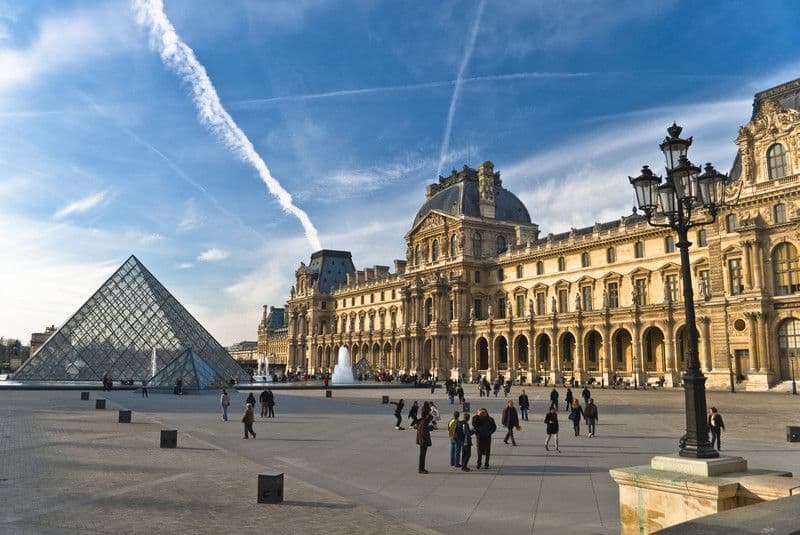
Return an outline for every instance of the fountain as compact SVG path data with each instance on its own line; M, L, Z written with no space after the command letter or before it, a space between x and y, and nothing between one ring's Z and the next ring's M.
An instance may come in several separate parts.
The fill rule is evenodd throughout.
M355 383L349 352L346 347L340 347L338 354L338 361L334 368L334 369L331 379L331 384L351 384Z
M273 382L272 376L269 372L269 365L268 356L264 354L263 359L260 356L258 359L258 366L257 373L254 377L254 382L266 382L268 383Z

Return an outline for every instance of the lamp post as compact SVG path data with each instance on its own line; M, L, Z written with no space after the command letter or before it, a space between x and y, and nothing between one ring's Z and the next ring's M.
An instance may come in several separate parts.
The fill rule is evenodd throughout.
M633 368L634 388L638 390L638 371L636 367L636 365L637 357L633 356L632 358Z
M728 358L729 369L730 383L730 389L731 393L735 393L735 377L733 367L733 355L729 353Z
M792 393L793 395L797 395L797 389L795 375L793 361L794 359L791 355L788 359L790 364L792 380Z
M604 377L605 379L604 372L605 368L604 367L604 357L600 355L600 368L601 384L601 388L605 388L604 381Z
M686 155L693 138L680 139L682 128L674 123L667 129L668 135L659 146L666 159L666 177L664 181L645 165L637 178L628 177L634 189L639 207L645 214L651 226L669 228L677 233L680 253L686 326L688 362L684 377L685 399L686 433L680 440L679 456L697 458L712 458L720 456L708 441L708 432L705 387L706 379L700 368L698 353L698 341L691 276L688 233L691 228L714 222L719 209L730 204L724 202L728 177L717 172L710 163L705 165L704 173L700 175L700 168L691 164Z

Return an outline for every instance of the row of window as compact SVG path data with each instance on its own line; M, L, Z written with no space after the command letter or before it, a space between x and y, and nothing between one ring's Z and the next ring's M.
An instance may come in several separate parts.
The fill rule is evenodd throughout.
M379 298L381 302L385 301L386 295L386 291L381 291L379 294ZM369 296L369 303L375 303L375 293L371 293ZM391 301L396 299L396 290L392 289L390 293L391 297ZM341 304L342 308L347 306L347 298L343 298ZM360 299L360 303L361 305L365 304L365 296L361 294ZM350 306L355 306L355 297L350 297ZM322 308L325 309L325 302L322 303Z
M473 256L480 257L483 255L483 238L481 233L476 231L472 237L472 248ZM431 244L430 257L430 261L435 262L439 260L440 256L440 245L438 239L434 239ZM504 252L509 248L505 237L501 235L497 235L495 243L496 247L496 253L500 254ZM455 257L457 253L457 237L454 233L449 240L449 257ZM420 265L423 261L428 260L423 256L419 243L414 249L414 265Z

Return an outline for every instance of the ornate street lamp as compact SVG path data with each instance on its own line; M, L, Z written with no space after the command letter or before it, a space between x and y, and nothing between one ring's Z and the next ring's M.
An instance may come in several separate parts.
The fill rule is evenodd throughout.
M794 369L794 359L791 355L788 359L791 367L792 385L792 393L793 395L797 395L797 388Z
M687 368L684 376L686 423L686 433L680 440L680 457L713 458L720 455L709 443L706 409L705 378L701 371L698 354L698 342L690 264L688 232L690 228L713 223L720 208L733 205L725 200L728 177L717 172L710 163L705 165L704 173L700 175L700 168L688 161L687 154L692 138L685 139L679 138L683 129L675 123L667 129L669 136L659 145L666 159L666 179L657 176L645 165L639 177L629 179L635 191L639 207L645 214L650 225L673 229L678 235L677 246L680 252L687 339Z
M638 371L636 367L636 365L637 357L633 356L632 359L633 367L634 389L638 390Z
M731 393L735 393L735 376L733 368L733 355L729 353L728 358L729 369L730 385L730 389Z

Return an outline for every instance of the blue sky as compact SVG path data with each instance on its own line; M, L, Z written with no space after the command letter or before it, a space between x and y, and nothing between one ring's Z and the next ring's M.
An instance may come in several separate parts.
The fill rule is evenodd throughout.
M727 170L734 158L737 127L749 119L753 92L800 76L799 3L691 2L666 1L560 2L461 1L398 2L306 0L252 1L165 1L166 16L206 70L224 106L297 205L309 215L324 247L351 250L358 268L405 257L404 236L436 172L492 159L508 187L521 197L544 234L615 218L629 212L634 200L626 179L645 163L661 165L657 144L674 119L696 138L690 156ZM127 2L0 1L0 246L6 255L0 266L0 334L29 340L30 332L64 321L127 256L135 253L223 344L255 337L261 304L283 304L297 264L312 253L298 220L284 212L254 170L202 125L185 83L166 66ZM451 115L451 134L443 141Z

